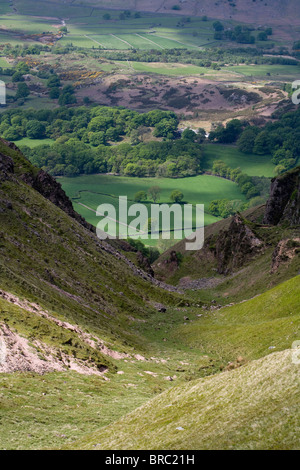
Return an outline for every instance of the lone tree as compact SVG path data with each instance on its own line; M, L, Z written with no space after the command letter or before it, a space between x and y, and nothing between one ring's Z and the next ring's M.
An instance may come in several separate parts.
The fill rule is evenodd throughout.
M178 190L173 190L171 194L171 201L176 203L180 203L183 200L184 196L182 192Z
M30 91L26 83L21 82L21 83L18 84L18 86L17 90L16 95L15 94L16 99L25 98L29 96L30 92Z
M136 202L140 202L148 200L147 199L147 193L144 191L140 191L136 193L134 197L134 201Z
M215 21L213 24L213 27L216 32L220 32L224 30L224 28L223 24L219 21Z
M148 193L150 198L153 199L154 203L159 200L160 196L160 191L161 191L159 186L153 186L149 188Z

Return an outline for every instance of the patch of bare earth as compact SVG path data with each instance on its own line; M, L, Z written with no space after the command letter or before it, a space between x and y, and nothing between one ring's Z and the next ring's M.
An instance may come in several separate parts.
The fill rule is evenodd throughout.
M100 370L87 365L82 361L74 358L66 354L49 347L43 343L34 340L30 346L27 339L14 332L6 325L3 324L0 327L0 338L2 354L0 364L0 373L25 372L33 372L39 374L43 374L55 371L64 372L62 371L71 370L84 375L94 375L103 376L107 368Z
M276 273L280 266L285 263L289 263L298 255L299 257L300 242L300 238L295 238L293 239L281 240L278 244L273 253L272 259L272 263L271 272Z
M47 311L41 308L38 304L29 302L10 293L0 290L0 297L9 302L27 311L35 314L47 319L62 328L76 333L81 340L94 349L99 351L103 354L108 356L113 359L118 360L130 357L130 355L113 350L106 346L102 340L83 331L80 327L58 319L54 317ZM82 371L79 373L87 373L90 369L92 373L98 373L99 372L93 369L89 366L85 366L83 362L74 359L62 354L60 363L66 364L69 369L73 370ZM46 346L36 342L35 344L46 353L46 357L49 357L50 363L53 352Z

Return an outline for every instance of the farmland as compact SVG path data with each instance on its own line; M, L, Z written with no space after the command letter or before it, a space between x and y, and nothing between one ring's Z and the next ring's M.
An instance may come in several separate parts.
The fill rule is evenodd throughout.
M232 168L241 168L241 170L250 176L258 176L273 177L275 165L271 161L271 157L268 155L257 155L251 154L246 155L241 152L234 146L214 144L208 144L203 147L204 151L205 162L204 165L205 169L210 169L215 160L221 160Z
M170 194L173 189L181 190L187 203L205 203L205 225L219 219L206 210L212 200L247 201L236 181L201 173L211 173L215 160L221 160L231 171L240 168L245 177L274 177L276 165L271 162L275 149L265 154L243 153L238 150L236 139L231 141L234 145L204 142L202 168L193 178L164 178L167 173L150 173L145 170L140 174L139 161L126 161L121 170L109 167L103 168L95 156L98 151L106 155L106 165L115 160L115 153L127 145L155 143L179 141L184 129L204 129L207 135L234 118L253 126L265 126L288 102L288 83L299 77L299 62L291 53L291 41L286 29L276 28L261 41L261 28L254 24L249 26L228 17L222 20L223 33L218 37L214 18L200 15L185 15L174 10L164 12L161 8L155 12L140 10L124 11L120 2L113 4L116 8L108 9L98 2L70 2L17 0L3 3L0 10L0 77L7 85L7 108L1 107L0 113L13 109L14 117L4 116L1 123L4 135L26 151L33 162L55 176L64 176L61 180L76 209L93 224L98 223L94 212L100 203L112 202L115 207L118 195L127 195L131 204L137 192L158 184L161 188L161 202L170 203ZM60 120L60 107L71 105L69 109L86 106L86 118L96 106L127 108L140 114L158 110L176 113L177 129L168 134L154 132L154 124L138 131L142 134L134 137L134 129L127 129L114 137L113 128L104 136L102 128L90 130L85 122L69 125L67 117ZM85 155L90 154L95 165L92 170L83 169L83 164L75 163L75 154L81 148ZM44 130L33 137L29 127L37 112ZM239 28L254 41L236 42L229 33ZM74 149L71 157L56 165L57 152L64 153L60 145ZM49 114L57 110L57 126L52 125ZM256 197L265 197L265 191L257 190ZM18 96L20 86L25 88L25 96ZM67 88L72 92L66 98L62 96ZM12 77L22 69L22 77ZM21 118L18 114L19 107L25 113ZM124 176L104 175L109 172ZM56 85L51 85L52 79L58 80ZM47 153L51 156L52 162L47 160ZM82 144L76 151L78 140ZM42 146L52 146L43 151Z
M245 201L245 197L241 194L237 185L230 181L216 177L207 175L202 175L190 178L173 179L165 178L137 178L123 177L108 175L94 175L88 176L85 175L74 178L59 178L59 181L69 197L71 198L76 210L88 220L91 224L96 225L100 220L93 211L96 211L98 206L105 203L111 204L116 208L117 220L119 220L118 206L119 202L118 196L127 196L128 200L128 208L133 204L134 195L141 190L146 191L155 184L161 188L160 203L171 203L170 199L170 195L173 190L177 189L183 192L185 202L192 204L204 204L206 210L210 202L215 199L222 198ZM206 212L205 215L205 225L211 224L219 219Z
M100 10L85 6L56 4L55 9L56 19L53 15L53 8L44 2L22 1L14 1L14 12L8 4L1 12L1 28L13 33L16 37L21 34L29 34L36 35L46 32L55 33L62 22L61 18L65 18L62 23L67 25L69 34L61 40L62 45L72 42L76 46L90 48L94 46L106 49L120 49L137 48L142 49L187 48L198 48L208 43L214 42L213 37L212 21L204 22L199 18L188 24L184 31L178 30L178 17L174 15L159 15L148 13L143 13L140 18L131 17L124 21L120 21L120 15L123 11L114 11ZM105 15L109 15L109 20L104 19Z
M219 46L218 41L214 39L213 19L205 17L205 22L201 16L195 16L179 17L173 9L169 14L140 11L124 17L123 9L111 10L99 7L92 2L81 4L76 2L66 3L26 0L16 0L12 3L6 1L1 7L1 33L6 33L5 40L10 36L12 41L22 43L24 38L31 41L39 41L43 39L41 35L46 32L56 34L61 26L66 26L69 33L59 40L62 46L72 43L75 47L92 48L98 48L106 50L117 50L138 49L142 50L183 48L189 50L200 50L204 47ZM285 44L282 37L268 39L263 44L257 39L258 33L254 32L257 43L266 47L270 47L275 44L281 45ZM229 28L235 27L236 22L228 18L224 23ZM26 35L33 35L29 39Z

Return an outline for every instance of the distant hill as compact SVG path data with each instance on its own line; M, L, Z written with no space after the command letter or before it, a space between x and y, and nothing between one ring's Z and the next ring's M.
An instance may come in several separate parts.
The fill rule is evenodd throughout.
M207 0L153 0L151 3L146 0L128 0L125 7L123 0L87 0L85 3L99 7L117 9L123 9L161 13L167 13L198 16L205 16L227 20L231 19L244 22L263 24L276 24L293 25L300 24L300 17L299 0L293 0L219 0L215 1Z

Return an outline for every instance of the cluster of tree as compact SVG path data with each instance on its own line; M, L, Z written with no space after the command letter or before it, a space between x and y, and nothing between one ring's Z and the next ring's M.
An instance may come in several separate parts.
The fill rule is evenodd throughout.
M34 76L44 79L48 79L55 74L51 66L48 67L44 65L38 70L33 70L25 61L20 61L16 66L8 68L4 68L0 67L0 75L14 77L15 74L18 74L19 80L12 79L13 82L20 81L24 81L24 75L29 73Z
M154 247L146 247L144 243L142 241L138 240L134 240L130 238L129 237L126 241L130 244L134 251L141 253L142 255L143 256L149 260L150 264L154 263L159 257L160 253L158 249Z
M242 172L241 168L232 169L228 166L221 160L217 160L213 163L212 174L228 179L237 183L241 191L245 196L248 200L261 195L260 189L253 178L246 174Z
M112 173L126 176L145 177L155 176L176 178L196 175L201 173L202 152L198 144L182 139L173 141L141 143L135 146L125 143L113 146L106 146L102 144L95 148L75 138L67 139L63 137L58 139L53 145L40 145L31 149L27 146L21 146L22 150L32 163L53 175L75 176L79 174L106 173Z
M3 48L2 47L2 52L5 57L9 57L9 56L14 58L23 57L30 55L39 55L44 51L50 51L50 47L46 45L38 44L17 45L5 44Z
M134 199L135 202L145 202L149 199L148 198L153 200L155 202L159 201L160 197L160 193L161 191L159 186L151 186L153 187L149 188L148 193L145 191L140 191L135 194ZM170 195L170 200L175 203L179 203L183 201L184 195L180 190L173 190Z
M75 88L70 84L61 87L61 83L58 75L52 74L47 81L47 87L49 90L49 97L52 99L58 99L59 104L62 106L73 104L77 102L75 94Z
M119 14L119 18L122 22L123 21L127 19L134 18L141 18L141 13L139 12L132 13L130 10L125 10Z
M237 213L245 210L248 208L257 206L265 203L269 195L270 179L263 177L251 177L242 172L240 168L232 169L226 165L222 160L214 161L212 173L215 175L228 179L237 183L241 191L245 196L248 201L244 202L240 200L231 200L225 199L213 200L210 204L208 209L211 214L217 217L227 218Z
M120 131L108 126L117 125L111 119L111 114L103 115L96 114L90 121L84 113L77 114L73 107L71 110L66 110L66 115L54 111L37 111L7 112L2 115L0 130L1 135L8 140L16 140L20 135L35 139L42 139L46 137L53 137L57 140L52 146L46 145L41 145L34 148L22 147L22 149L30 160L36 165L43 168L54 175L74 176L81 173L110 172L130 176L153 176L176 177L192 176L201 173L201 165L202 153L198 144L188 139L183 138L179 140L171 141L140 143L136 145L122 144L110 146L106 145L106 137L118 138ZM128 126L128 133L135 125L135 121L130 122L131 111L119 110L120 116L115 108L115 118L119 117L119 125ZM148 123L154 124L158 118L153 111L148 116L138 115ZM85 133L76 131L84 124ZM116 135L110 135L110 130L115 131ZM87 132L88 138L86 142L84 136ZM51 119L53 112L56 118ZM65 119L61 119L64 115Z
M152 128L154 136L172 139L177 137L178 117L172 112L154 110L143 114L123 108L95 107L89 108L83 107L69 108L63 107L52 110L43 110L37 111L32 109L20 110L9 110L0 115L0 135L9 140L16 140L26 137L33 139L51 138L55 140L62 136L65 140L75 139L95 147L99 145L106 145L110 142L118 142L122 136L133 136L136 145L142 140L135 133L143 134L143 128ZM51 77L48 81L48 85L52 94L59 90L59 100L65 104L74 101L73 86L67 84L61 91L58 87L59 83L55 77ZM19 85L26 85L22 81ZM34 127L35 131L31 132Z
M3 69L0 66L0 74L12 77L11 78L12 82L17 84L17 90L15 96L7 94L7 102L15 102L17 101L19 105L22 105L27 97L29 96L30 92L29 88L25 82L24 75L30 72L30 68L25 62L21 61L15 67L11 68Z
M149 50L139 50L135 49L120 51L90 50L92 51L82 50L81 53L93 56L95 58L105 58L109 60L126 60L142 62L184 63L189 64L206 67L210 67L212 63L217 62L220 67L225 66L225 64L271 64L294 65L299 64L296 60L278 56L291 53L282 47L279 52L271 56L263 56L264 52L264 48L260 47L248 47L222 48L214 47L199 51L183 49L169 49L159 50L155 49ZM267 54L272 54L269 50Z
M213 131L209 134L209 140L213 142L216 141L220 143L228 144L235 142L239 137L243 131L244 127L247 123L244 123L238 119L233 119L224 126L221 124Z
M224 25L219 21L213 22L213 27L215 31L214 39L219 40L228 39L228 40L243 44L254 44L256 40L255 36L251 35L252 28L245 26L238 25L233 29L229 29L225 30Z
M270 155L270 159L276 166L275 173L280 174L294 167L299 160L300 152L300 110L284 114L275 122L268 123L261 128L236 119L228 122L226 126L220 125L215 131L211 132L209 138L212 142L227 143L232 143L236 142L240 151L246 154L266 155Z
M239 148L244 154L271 155L271 160L276 166L275 171L278 175L294 167L298 162L300 154L300 110L282 115L278 121L269 123L263 128L259 128L255 126L247 126L240 135L237 142Z
M219 199L221 200L213 200L209 205L208 209L211 214L217 217L227 218L237 213L245 210L248 208L248 204L238 200Z
M234 41L241 44L254 44L256 40L255 36L250 33L255 29L248 26L242 25L236 25L233 29L229 29L225 30L224 25L219 21L215 21L213 24L214 31L215 29L214 39L218 40L222 40L227 39L231 41ZM258 33L257 37L258 41L267 41L269 36L273 34L272 28L266 28Z

